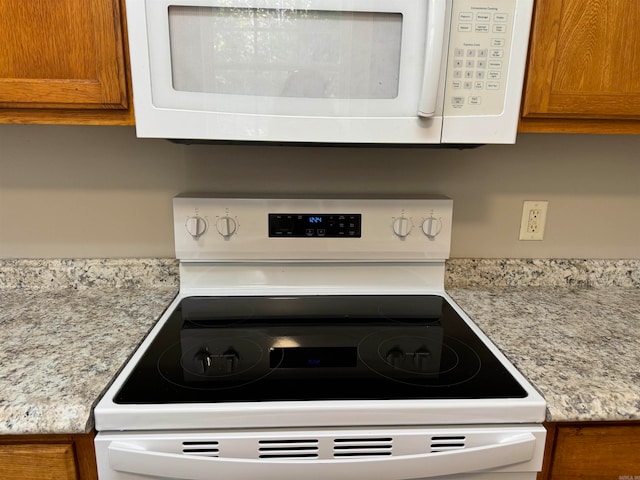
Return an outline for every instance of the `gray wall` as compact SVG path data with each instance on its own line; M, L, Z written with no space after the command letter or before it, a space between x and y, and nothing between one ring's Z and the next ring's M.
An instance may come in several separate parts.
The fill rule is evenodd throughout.
M640 258L640 136L520 135L516 145L488 146L472 150L397 149L389 148L321 148L230 146L185 146L154 139L137 139L132 127L0 125L0 258L33 257L173 257L171 197L186 190L227 193L298 192L308 195L319 193L444 194L454 199L454 217L452 257ZM549 200L549 207L545 239L541 242L521 242L517 240L523 200Z

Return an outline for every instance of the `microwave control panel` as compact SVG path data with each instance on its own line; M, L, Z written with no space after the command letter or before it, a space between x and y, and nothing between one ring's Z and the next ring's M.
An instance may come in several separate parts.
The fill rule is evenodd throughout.
M453 3L444 110L446 116L490 115L499 115L503 112L508 77L516 2L512 0L491 0L481 3L476 0L457 0Z

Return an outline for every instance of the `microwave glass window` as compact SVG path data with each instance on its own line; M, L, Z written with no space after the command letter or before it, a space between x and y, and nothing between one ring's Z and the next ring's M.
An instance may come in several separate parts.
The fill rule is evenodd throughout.
M398 96L402 26L403 15L396 13L291 10L254 8L171 6L169 10L169 29L173 88L178 91L275 97L329 98L344 99L392 99Z

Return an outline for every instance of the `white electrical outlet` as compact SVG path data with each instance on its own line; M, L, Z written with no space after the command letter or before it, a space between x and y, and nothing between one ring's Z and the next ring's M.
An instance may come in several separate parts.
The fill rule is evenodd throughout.
M543 240L548 206L548 201L524 201L520 229L519 240Z

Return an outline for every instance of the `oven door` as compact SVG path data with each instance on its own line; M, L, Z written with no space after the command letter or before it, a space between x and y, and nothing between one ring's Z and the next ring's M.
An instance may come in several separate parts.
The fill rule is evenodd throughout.
M166 478L185 480L207 480L213 478L228 478L238 480L298 480L303 475L314 480L331 480L351 478L373 480L401 480L426 478L515 480L534 479L542 463L545 430L542 426L533 426L405 428L357 429L279 430L139 433L100 433L96 438L99 478L103 480Z
M132 0L127 4L137 129L139 136L237 140L354 142L398 141L403 129L419 131L423 142L440 142L443 78L446 59L449 2L442 0L405 0L398 2L383 0L295 0L284 2L277 0L250 0L241 2L225 0Z

